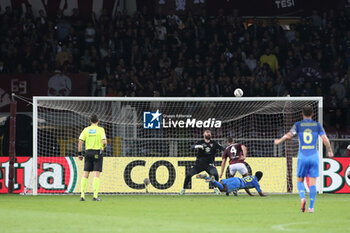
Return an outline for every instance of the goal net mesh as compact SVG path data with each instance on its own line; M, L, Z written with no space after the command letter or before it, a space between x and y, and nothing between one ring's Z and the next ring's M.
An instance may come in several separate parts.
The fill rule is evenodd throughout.
M107 150L104 154L103 169L101 176L100 193L178 193L182 188L186 172L193 166L196 158L196 153L190 146L202 138L204 129L211 129L213 138L225 147L227 137L232 137L236 142L244 144L248 150L246 162L249 172L263 171L264 175L261 181L261 187L264 192L275 193L297 192L295 183L296 163L296 158L298 150L298 142L296 138L279 146L274 146L273 140L289 131L293 123L302 119L301 112L302 107L308 104L312 106L315 114L313 120L318 120L318 101L292 100L264 100L244 98L231 98L225 101L217 99L209 101L200 101L188 99L179 101L158 99L154 102L152 99L136 100L126 98L73 100L67 100L61 98L47 100L41 98L37 100L37 130L37 140L33 146L37 148L38 193L79 193L81 177L83 173L84 163L77 158L77 147L79 135L84 128L90 125L89 119L92 114L96 114L100 120L99 125L105 129L108 142ZM213 193L211 187L206 183L193 177L186 193ZM221 157L222 153L218 153L215 164L220 174ZM87 192L92 192L92 173L88 182ZM150 181L149 185L145 185L145 179ZM225 177L230 176L226 170Z

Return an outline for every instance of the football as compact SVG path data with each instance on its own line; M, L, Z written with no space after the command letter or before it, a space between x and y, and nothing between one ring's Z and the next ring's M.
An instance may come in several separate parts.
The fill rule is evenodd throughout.
M234 93L235 97L242 97L243 95L244 94L242 89L238 88L236 89L235 89Z
M150 183L150 182L149 178L145 178L144 181L145 186L149 185Z

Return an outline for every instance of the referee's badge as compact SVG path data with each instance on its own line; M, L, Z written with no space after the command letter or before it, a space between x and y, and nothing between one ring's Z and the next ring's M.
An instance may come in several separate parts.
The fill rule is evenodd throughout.
M96 158L94 159L97 159L99 158L99 155L97 154L96 153L94 157Z

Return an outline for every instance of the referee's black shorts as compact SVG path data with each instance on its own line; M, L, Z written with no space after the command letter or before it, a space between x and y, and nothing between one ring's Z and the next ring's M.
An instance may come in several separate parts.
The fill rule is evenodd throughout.
M89 171L89 172L93 171L97 171L102 172L103 162L103 156L101 152L100 154L100 150L87 150L86 152L84 162L85 160L84 167L84 171Z

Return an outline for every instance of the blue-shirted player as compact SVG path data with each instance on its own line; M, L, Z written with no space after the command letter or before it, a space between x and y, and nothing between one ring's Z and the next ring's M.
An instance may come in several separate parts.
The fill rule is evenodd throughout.
M261 171L259 171L255 173L255 176L246 176L241 178L237 177L232 177L227 179L223 179L219 181L221 182L216 181L214 176L210 177L208 177L204 174L197 176L197 178L201 178L207 180L205 181L209 182L219 189L221 192L225 192L228 197L229 193L238 191L240 189L246 189L255 188L261 197L262 196L266 196L266 195L262 193L262 191L260 187L259 180L262 178L263 174Z
M292 138L293 136L298 135L299 141L299 149L297 169L297 186L301 200L301 208L302 212L305 212L306 206L305 194L304 179L309 174L310 195L310 199L309 212L312 213L314 212L314 205L316 197L316 180L319 175L319 157L316 145L318 137L320 135L328 151L328 156L331 157L333 156L332 147L331 149L330 143L321 125L317 122L312 120L313 114L312 106L307 105L303 107L302 112L303 120L295 123L290 131L281 138L279 139L275 139L275 144L277 145L283 142Z

